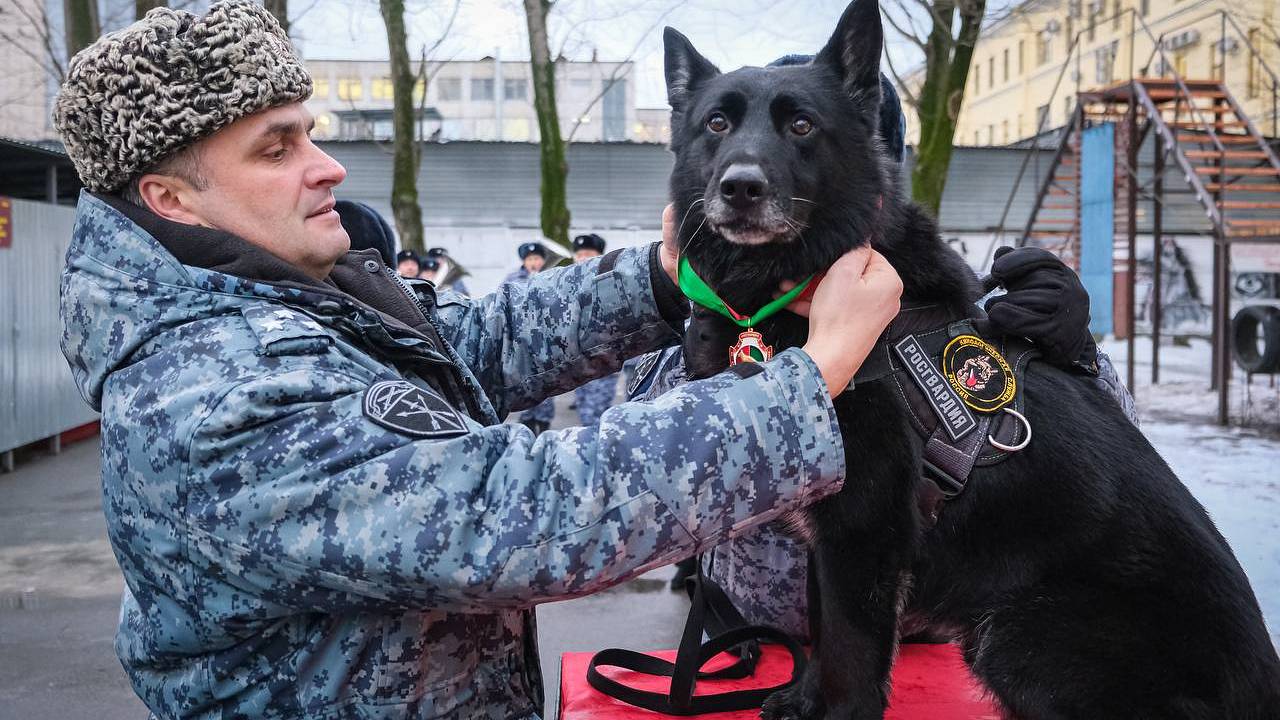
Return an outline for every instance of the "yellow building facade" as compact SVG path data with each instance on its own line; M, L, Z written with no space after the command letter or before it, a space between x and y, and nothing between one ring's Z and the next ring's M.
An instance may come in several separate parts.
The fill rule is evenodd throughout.
M1274 135L1273 79L1266 66L1280 76L1280 37L1277 33L1280 0L1027 0L988 24L983 30L973 58L955 138L956 145L1005 145L1065 124L1073 108L1076 92L1107 86L1142 74L1153 77L1175 71L1185 79L1224 78L1229 89L1264 135ZM1153 50L1159 39L1170 67Z

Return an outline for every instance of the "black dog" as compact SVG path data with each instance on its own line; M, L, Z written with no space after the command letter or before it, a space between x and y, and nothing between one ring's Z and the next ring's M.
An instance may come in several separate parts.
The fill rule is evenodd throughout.
M1037 361L1024 369L1019 398L1035 437L1027 448L994 465L974 469L965 490L930 517L922 461L924 443L905 404L887 381L860 384L836 400L850 474L843 492L808 511L819 594L815 661L802 681L769 699L765 718L882 718L900 621L911 619L956 638L970 667L1012 718L1144 719L1148 718L1257 719L1280 717L1280 665L1246 576L1209 517L1114 402L1090 382ZM666 68L676 160L671 189L681 223L678 239L692 267L730 306L750 312L767 304L780 280L819 273L849 249L870 241L900 273L905 287L904 306L927 307L949 319L970 317L979 293L973 272L940 241L933 219L902 197L897 171L885 163L876 133L882 29L876 0L854 0L828 44L809 66L719 72L676 31L666 31ZM742 328L699 306L685 340L686 363L693 378L723 371ZM807 321L782 312L754 326L766 343L780 349L804 344Z

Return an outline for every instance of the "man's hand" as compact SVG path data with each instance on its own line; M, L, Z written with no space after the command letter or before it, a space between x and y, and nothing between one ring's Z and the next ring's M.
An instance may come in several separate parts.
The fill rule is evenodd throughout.
M674 204L668 204L664 209L662 216L662 244L659 255L663 270L667 273L673 282L678 284L678 269L679 253Z
M815 291L807 308L809 320L809 339L803 348L819 368L833 397L844 391L887 325L898 313L903 286L900 277L882 255L866 246L848 252L833 264Z
M1096 367L1097 349L1089 330L1089 297L1078 276L1056 256L1041 248L1026 247L1017 249L1003 247L996 250L991 273L983 282L984 290L988 291L1002 285L1009 292L986 301L989 323L999 332L1026 337L1040 348L1045 359L1062 366L1077 365L1088 370Z

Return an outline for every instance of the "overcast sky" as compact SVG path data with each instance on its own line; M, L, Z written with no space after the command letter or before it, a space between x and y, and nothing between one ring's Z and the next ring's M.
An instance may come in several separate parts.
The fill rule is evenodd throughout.
M549 23L553 47L572 60L590 60L594 49L601 61L633 60L636 64L636 100L639 107L666 107L662 65L662 27L667 24L685 33L702 53L724 71L746 65L762 65L786 53L816 53L829 37L846 3L828 0L558 0ZM296 18L292 33L306 56L311 59L387 59L385 32L376 0L291 0L291 14ZM503 59L528 60L528 51L523 4L517 0L463 0L450 32L435 55L437 59L474 60L498 52ZM439 38L455 5L449 0L407 0L410 55L416 57L424 44L430 45ZM900 71L919 61L919 55L909 43L894 39L886 27L895 63Z

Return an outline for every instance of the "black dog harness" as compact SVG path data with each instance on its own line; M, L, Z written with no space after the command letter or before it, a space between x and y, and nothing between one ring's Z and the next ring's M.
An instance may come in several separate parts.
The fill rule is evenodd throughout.
M974 328L982 313L975 305L971 316L956 318L953 311L937 304L904 304L899 314L889 325L856 374L850 389L873 383L886 383L905 410L911 425L923 440L922 463L923 484L917 499L927 527L936 523L942 502L962 493L974 467L994 466L1028 445L1032 429L1024 414L1023 378L1027 364L1040 355L1035 346L1025 339L1010 337L986 339Z

